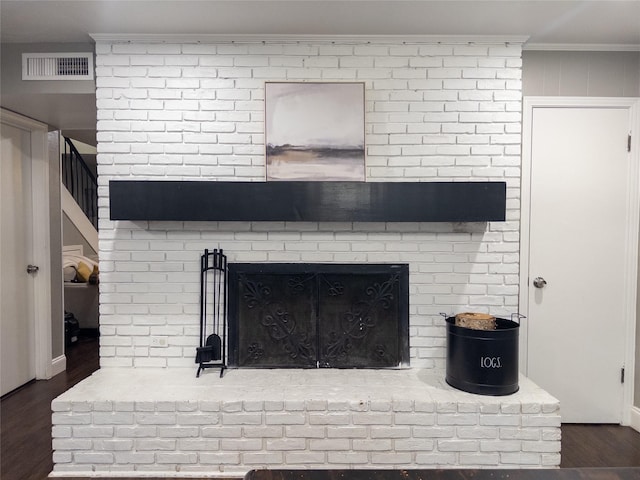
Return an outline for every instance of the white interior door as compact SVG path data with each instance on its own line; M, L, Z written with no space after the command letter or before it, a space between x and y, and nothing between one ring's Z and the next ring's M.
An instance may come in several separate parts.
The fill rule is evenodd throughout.
M31 132L2 123L0 130L1 134L0 184L0 364L0 387L2 395L35 378L33 307L32 294L33 280L27 272L30 257L32 236L31 227Z
M631 108L533 107L531 129L531 151L528 288L524 294L528 295L527 374L531 379L560 400L562 422L620 423L622 418L623 390L621 371L624 365L627 293L626 278L630 258L628 224L630 211L629 196L630 155L626 148L631 126ZM536 276L544 279L534 283Z

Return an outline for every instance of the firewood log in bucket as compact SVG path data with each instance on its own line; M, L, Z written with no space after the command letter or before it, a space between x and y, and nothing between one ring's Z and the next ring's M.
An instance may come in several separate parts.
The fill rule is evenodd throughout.
M466 312L455 315L455 325L477 330L496 330L496 318L492 315L481 313Z

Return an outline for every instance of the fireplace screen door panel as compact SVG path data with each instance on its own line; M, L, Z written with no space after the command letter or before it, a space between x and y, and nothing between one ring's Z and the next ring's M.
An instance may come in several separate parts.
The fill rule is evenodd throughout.
M237 365L245 367L255 366L266 367L290 367L307 368L316 367L316 331L317 303L315 299L314 285L310 282L300 282L294 286L290 285L292 277L286 275L250 274L241 274L237 279L238 295L234 301L238 307L238 316L232 322L237 322ZM230 295L235 288L231 287Z
M321 367L354 367L369 368L398 366L400 362L399 354L398 315L400 309L399 276L396 272L391 274L372 274L318 275L320 313L319 318L320 342L319 363Z
M408 365L409 348L408 339L408 269L405 265L263 264L229 264L229 301L230 365L241 367L268 368L310 368L323 367L346 368L381 368Z

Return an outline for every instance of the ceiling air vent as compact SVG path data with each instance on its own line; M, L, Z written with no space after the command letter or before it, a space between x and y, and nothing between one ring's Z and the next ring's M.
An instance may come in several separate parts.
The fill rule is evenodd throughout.
M93 80L93 53L22 53L22 80Z

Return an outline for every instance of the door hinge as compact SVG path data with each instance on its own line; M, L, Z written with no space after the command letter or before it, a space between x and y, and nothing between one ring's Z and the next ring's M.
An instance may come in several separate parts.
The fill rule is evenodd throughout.
M627 151L630 152L631 152L631 134L628 135L627 146Z
M621 369L621 383L624 383L625 379L625 369L623 366Z

